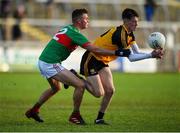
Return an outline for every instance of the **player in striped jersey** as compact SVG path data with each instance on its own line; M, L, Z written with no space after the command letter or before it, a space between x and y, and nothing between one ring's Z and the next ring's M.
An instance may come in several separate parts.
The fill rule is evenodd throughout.
M95 124L107 124L103 119L105 111L110 103L111 100L114 93L115 89L113 82L113 79L111 71L108 65L108 63L118 58L118 56L110 55L101 55L98 53L94 53L90 51L86 51L83 56L81 61L80 72L81 74L85 76L88 82L93 86L94 90L89 93L93 94L95 97L99 97L103 96L98 115L96 119L95 120ZM131 61L136 61L151 58L160 58L163 56L163 52L161 49L155 50L150 53L146 53L140 52L140 51L137 44L136 45L135 37L133 32L136 28L138 23L138 17L139 17L136 11L132 9L125 9L122 14L123 24L117 27L113 27L96 39L94 43L95 45L104 49L111 50L115 50L119 49L126 50L131 50L131 54L127 57Z

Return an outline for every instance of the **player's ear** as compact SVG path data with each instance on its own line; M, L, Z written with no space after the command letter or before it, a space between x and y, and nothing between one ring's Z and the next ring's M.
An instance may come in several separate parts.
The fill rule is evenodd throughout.
M81 19L77 19L76 22L77 24L81 24Z

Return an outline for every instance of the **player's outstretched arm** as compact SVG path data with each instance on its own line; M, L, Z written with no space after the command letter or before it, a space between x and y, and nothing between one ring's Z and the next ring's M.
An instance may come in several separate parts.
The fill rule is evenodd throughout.
M115 55L115 51L111 50L102 49L98 47L93 45L94 44L89 44L85 47L82 47L85 49L91 52L97 53L103 55Z
M117 51L111 50L103 49L93 45L88 45L85 47L83 47L89 51L103 55L114 55L124 57L128 57L130 55L131 51L128 49L121 49L115 50Z
M161 59L163 55L163 53L161 49L157 49L155 50L154 50L150 53L136 53L130 52L133 53L129 55L128 59L132 62L146 59L152 58Z
M131 47L131 52L132 50L131 55L127 58L132 62L142 60L150 58L155 58L159 59L162 58L163 54L163 50L162 49L158 49L154 50L150 53L146 53L140 52L139 48L137 44L133 44Z

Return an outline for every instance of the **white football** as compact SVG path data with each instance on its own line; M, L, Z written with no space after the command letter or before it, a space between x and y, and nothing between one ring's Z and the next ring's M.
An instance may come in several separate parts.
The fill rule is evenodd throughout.
M165 38L165 37L162 33L158 32L154 32L150 34L148 38L148 43L151 48L155 49L160 48L164 48L166 39Z

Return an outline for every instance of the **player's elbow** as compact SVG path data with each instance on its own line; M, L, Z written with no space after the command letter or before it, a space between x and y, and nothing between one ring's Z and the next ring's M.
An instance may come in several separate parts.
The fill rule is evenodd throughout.
M128 59L130 62L135 62L136 60L131 56L129 56Z
M135 62L136 60L128 58L130 62Z
M138 55L139 54L130 54L128 57L128 58L130 62L134 62L139 60Z

